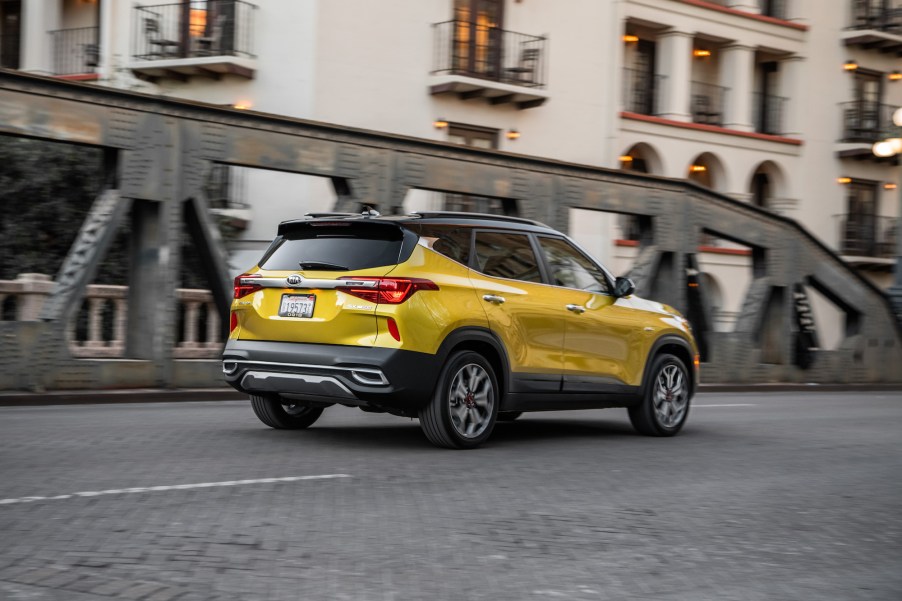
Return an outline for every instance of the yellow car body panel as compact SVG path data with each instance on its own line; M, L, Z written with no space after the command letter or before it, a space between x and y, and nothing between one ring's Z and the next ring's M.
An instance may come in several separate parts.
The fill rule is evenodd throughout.
M340 290L315 288L303 291L289 288L264 288L238 299L233 300L231 308L237 315L238 327L229 337L250 340L297 342L364 346L373 346L376 340L375 317L376 304L354 296ZM279 317L279 307L284 294L314 294L316 298L313 316L309 318ZM347 276L347 272L327 271L268 271L255 268L247 274L258 274L270 278L285 278L293 274L309 275L319 279L336 279ZM382 277L395 266L389 266L355 271L354 277Z
M508 353L511 373L558 374L562 368L562 353L565 329L565 310L559 299L559 293L555 288L543 284L496 278L471 270L470 279L487 315L491 330L501 339ZM484 299L485 296L501 298L502 303Z
M398 265L388 276L426 279L437 285L440 290L419 290L401 304L379 304L375 312L379 320L375 346L434 354L438 351L441 344L453 331L467 327L487 328L487 323L478 298L470 282L468 268L421 245L417 245L408 260ZM400 341L393 338L388 329L388 318L394 319L400 335Z

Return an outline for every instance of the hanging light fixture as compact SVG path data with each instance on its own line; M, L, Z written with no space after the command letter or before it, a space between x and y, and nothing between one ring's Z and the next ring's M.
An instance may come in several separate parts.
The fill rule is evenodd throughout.
M853 71L857 70L859 66L857 62L853 59L848 59L843 65L843 69L847 71Z
M448 122L443 118L437 118L433 123L434 127L437 129L446 129L448 126Z
M507 139L512 140L516 140L517 138L518 140L521 135L519 131L515 129L511 129L507 131L506 135Z
M851 183L852 179L850 177L842 176L843 177L838 177L836 181L837 181L838 184L845 185Z
M894 82L902 80L902 72L898 71L899 70L894 70L887 75L888 80Z
M693 50L693 56L696 57L709 57L713 54L710 50L706 49L697 49Z
M623 37L623 41L626 43L635 43L639 41L639 37L635 35L631 34L625 34Z

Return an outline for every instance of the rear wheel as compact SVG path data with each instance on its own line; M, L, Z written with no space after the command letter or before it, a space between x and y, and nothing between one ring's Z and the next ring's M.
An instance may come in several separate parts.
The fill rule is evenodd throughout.
M314 423L323 412L324 407L313 407L286 400L276 396L272 397L266 396L251 395L251 403L254 413L264 424L277 429L305 429Z
M499 401L497 379L492 367L482 355L471 351L460 351L452 354L443 368L431 400L419 413L421 427L429 441L438 447L453 448L473 448L484 442L491 434L497 417Z
M641 403L629 409L630 420L635 429L642 434L653 436L674 436L683 426L689 413L691 385L686 366L675 356L663 353L655 358L650 373L650 378Z

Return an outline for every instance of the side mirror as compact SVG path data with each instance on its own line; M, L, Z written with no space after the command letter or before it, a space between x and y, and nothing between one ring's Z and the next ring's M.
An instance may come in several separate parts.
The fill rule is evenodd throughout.
M615 281L613 294L615 298L619 298L631 295L635 290L635 285L631 279L623 277L617 277Z

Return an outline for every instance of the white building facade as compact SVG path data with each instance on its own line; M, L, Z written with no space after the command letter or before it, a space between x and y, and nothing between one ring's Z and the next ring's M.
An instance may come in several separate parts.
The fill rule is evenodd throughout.
M399 0L196 0L155 4L110 0L0 0L0 65L117 87L423 138L462 143L566 161L692 180L702 186L795 219L879 284L889 285L899 204L900 169L890 160L874 158L870 146L885 135L893 107L902 106L902 0L885 0ZM233 246L236 270L253 262L281 220L330 209L335 197L331 182L293 175L232 169L220 211L241 216L244 230ZM717 312L716 327L728 331L739 309L751 269L748 249L709 232L698 258ZM628 271L636 246L634 225L629 217L578 212L571 234L615 271ZM516 213L517 207L495 201L413 190L405 202L407 209L442 208ZM815 299L815 312L830 321L829 304Z

